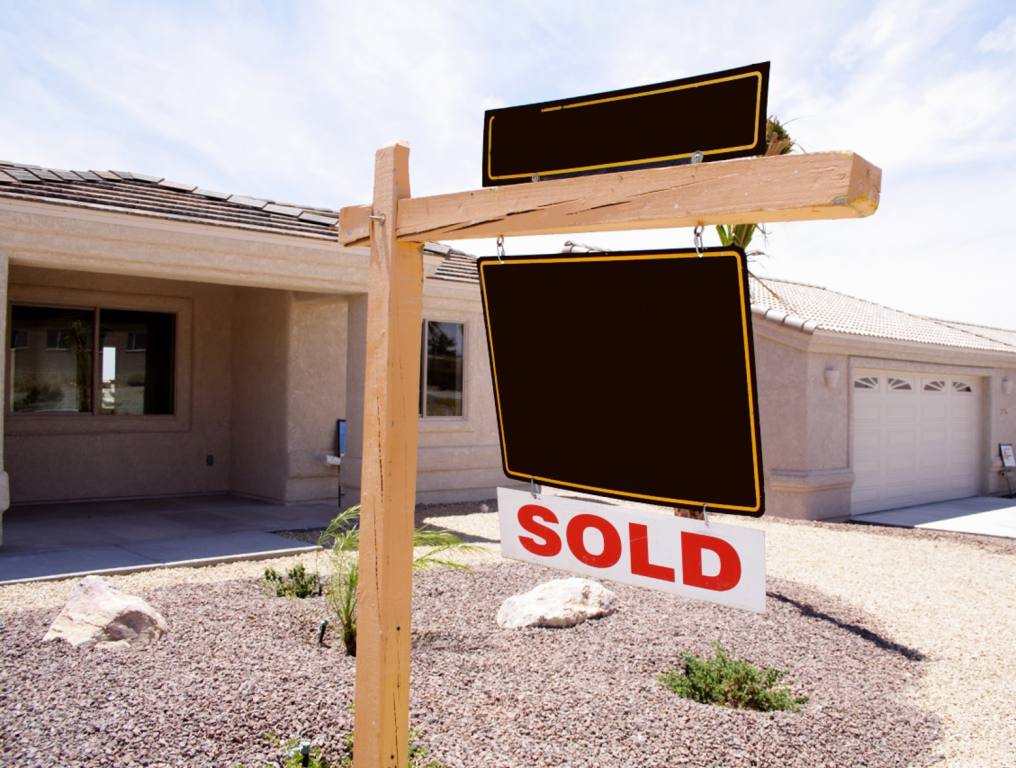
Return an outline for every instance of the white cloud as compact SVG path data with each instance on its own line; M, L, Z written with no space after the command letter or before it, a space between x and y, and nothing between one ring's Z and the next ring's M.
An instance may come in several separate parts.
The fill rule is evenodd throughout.
M977 46L979 50L986 52L1001 53L1016 51L1016 16L1008 16L994 29L984 35L979 41Z
M1016 275L1004 258L1003 234L1016 193L1016 94L1016 57L1005 55L1016 36L1014 16L1000 22L973 1L936 2L809 3L774 0L765 4L665 2L486 3L305 0L299 3L126 4L102 2L9 4L0 35L0 157L66 167L112 167L160 174L224 190L316 205L338 206L370 199L375 148L397 138L410 140L413 194L429 194L478 187L483 109L568 96L771 60L770 111L789 121L793 134L807 150L853 149L885 169L882 208L871 220L774 225L769 272L828 285L908 309L1016 327L1016 304L1007 297ZM609 247L688 245L689 231L589 235ZM510 250L559 248L565 237L509 242Z

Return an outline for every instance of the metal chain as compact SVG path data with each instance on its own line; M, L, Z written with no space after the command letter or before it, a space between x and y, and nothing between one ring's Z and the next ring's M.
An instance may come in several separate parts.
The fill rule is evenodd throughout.
M694 241L694 247L699 258L703 257L703 236L704 227L701 225L697 225L694 229L693 235Z
M504 240L504 235L498 235L496 241L496 251L499 262L503 263L503 259L505 255Z

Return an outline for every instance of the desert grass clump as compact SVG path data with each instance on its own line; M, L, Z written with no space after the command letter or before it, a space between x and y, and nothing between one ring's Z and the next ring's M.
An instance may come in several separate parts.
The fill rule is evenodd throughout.
M784 711L797 712L808 700L808 696L795 696L788 687L778 684L786 673L771 667L759 668L747 660L730 655L717 642L714 657L704 659L688 654L684 655L684 670L665 672L659 676L660 683L678 695L702 703L767 712L772 711Z
M347 508L334 518L318 540L321 546L330 550L333 572L325 587L326 602L340 628L343 643L348 655L356 656L356 620L360 531L359 525L360 505ZM416 571L437 566L464 569L470 567L447 556L453 553L475 551L477 547L463 542L453 533L422 527L414 530L413 539L414 548L426 548L423 552L414 557L413 567Z
M278 597L286 597L303 598L320 596L322 592L322 584L320 576L314 572L307 572L303 564L297 564L291 568L285 574L281 574L270 567L266 568L263 575L263 581L268 591Z

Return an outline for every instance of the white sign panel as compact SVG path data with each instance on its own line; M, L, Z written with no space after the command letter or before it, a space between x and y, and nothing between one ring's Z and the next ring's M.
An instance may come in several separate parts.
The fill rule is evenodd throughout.
M533 495L529 492L498 488L498 505L503 556L585 575L668 592L687 597L760 612L765 608L765 564L763 531L701 521L577 499Z

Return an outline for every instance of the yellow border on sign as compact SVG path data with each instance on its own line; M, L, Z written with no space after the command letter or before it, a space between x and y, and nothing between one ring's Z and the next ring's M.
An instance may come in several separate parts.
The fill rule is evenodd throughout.
M600 492L628 498L670 503L675 506L688 505L694 507L707 505L712 509L724 509L757 513L761 507L759 468L759 458L757 454L756 417L754 398L751 383L750 347L747 315L745 311L744 277L738 251L704 251L700 257L697 253L647 254L585 256L567 256L552 259L540 258L514 258L504 261L484 261L479 264L485 320L491 363L502 453L507 474L518 479L531 479L592 492ZM496 365L494 354L485 280L483 274L484 269L490 266L498 268L524 264L571 263L577 262L620 261L729 257L734 256L737 265L744 355L747 386L756 503L753 507L722 504L698 500L674 499L615 490L515 472L509 467Z
M708 155L753 148L758 142L758 127L763 79L761 72L750 72L711 80L675 86L643 92L602 98L542 108L541 112L556 111L599 104L614 101L626 100L752 77L758 78L756 101L755 128L753 142L742 146L704 150L703 154ZM669 161L691 157L695 151L671 155L546 171L536 171L496 176L492 174L493 126L495 115L491 115L488 122L488 131L487 174L489 179L494 180L521 178L528 178L534 175L549 176L618 167Z

